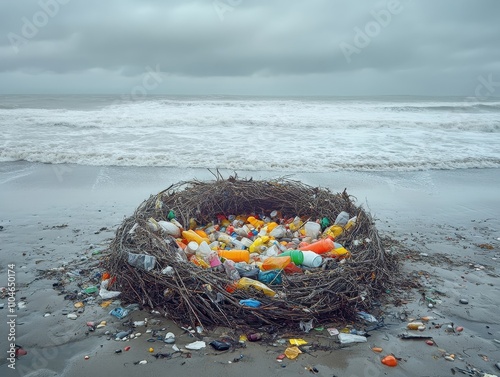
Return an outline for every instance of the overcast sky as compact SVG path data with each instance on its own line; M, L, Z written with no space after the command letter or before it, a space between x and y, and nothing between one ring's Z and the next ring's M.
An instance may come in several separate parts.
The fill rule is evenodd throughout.
M500 96L500 0L391 0L387 1L301 0L0 0L0 93L128 93L139 88L149 93L184 94L341 95L450 95L473 96L482 79L490 82L490 92Z

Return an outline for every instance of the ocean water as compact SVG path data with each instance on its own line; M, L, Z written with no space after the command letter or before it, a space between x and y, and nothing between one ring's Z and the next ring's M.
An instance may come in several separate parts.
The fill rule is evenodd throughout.
M134 101L116 96L0 96L0 161L25 161L55 164L71 164L109 166L162 166L182 168L218 168L223 169L304 172L355 171L408 171L438 169L500 168L500 99L483 101L470 98L372 97L345 98L335 97L289 97L285 98L222 96L189 97L153 96Z

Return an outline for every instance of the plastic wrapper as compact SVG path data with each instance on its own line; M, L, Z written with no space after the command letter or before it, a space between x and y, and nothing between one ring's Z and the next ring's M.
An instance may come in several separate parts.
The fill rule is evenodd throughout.
M133 266L136 267L143 269L147 271L151 271L155 266L156 262L156 257L150 255L142 254L136 254L128 252L128 263Z

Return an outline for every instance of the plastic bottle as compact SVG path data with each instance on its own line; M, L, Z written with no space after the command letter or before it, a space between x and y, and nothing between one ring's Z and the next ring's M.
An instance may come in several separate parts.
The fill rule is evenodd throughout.
M265 271L279 269L284 269L287 265L291 263L291 257L289 256L277 256L273 257L269 257L265 260L261 266L261 270Z
M270 232L278 226L278 223L277 223L273 221L267 224L267 231Z
M249 263L250 258L250 254L248 250L236 250L232 249L234 250L219 250L218 253L219 256L232 261L237 262L244 262Z
M180 228L173 223L169 221L158 221L157 223L165 233L174 237L179 237L181 233L181 232Z
M196 251L196 255L201 258L207 262L209 261L209 257L212 252L212 249L211 249L206 241L202 241Z
M299 248L299 250L304 251L309 250L307 251L312 251L318 254L321 254L326 253L334 249L335 247L334 242L329 238L325 238L327 239L322 239L313 243Z
M254 253L255 252L260 253L263 251L262 246L266 246L265 245L269 240L269 236L263 236L256 238L252 244L249 248L250 253Z
M304 256L303 251L299 250L288 250L278 255L283 256L290 256L293 263L297 265L299 265L303 264L304 260Z
M304 226L305 234L307 237L311 237L313 239L317 239L319 234L321 230L321 225L318 223L310 221L307 221Z
M293 232L297 231L302 225L303 223L300 217L296 216L293 220L289 225L289 229Z
M227 234L220 232L217 235L217 239L219 242L223 242L227 245L231 245L233 244L233 240L232 237Z
M247 222L251 224L251 225L257 229L263 226L264 224L265 223L261 220L257 220L255 217L251 216L247 218Z
M349 215L347 212L343 211L341 212L340 212L336 219L334 223L334 225L345 226L349 220Z
M193 241L199 244L201 244L201 242L205 241L208 243L210 242L208 238L204 238L202 237L194 231L192 230L182 231L182 237L186 239L186 240L190 242Z
M336 238L342 234L345 228L339 225L333 225L329 227L323 232L323 236L324 238L329 237Z
M240 276L235 266L235 262L231 260L227 259L226 259L223 264L224 269L229 279L233 281L240 280Z
M324 255L325 257L342 258L347 258L351 255L349 251L343 247L340 243L334 242L334 249Z
M244 277L237 281L237 288L242 289L246 289L250 287L252 287L263 292L267 296L271 297L275 296L276 292L271 289L264 284L258 281L248 278Z
M286 236L286 228L282 225L278 225L278 226L271 230L269 234L271 237L278 238L282 238Z

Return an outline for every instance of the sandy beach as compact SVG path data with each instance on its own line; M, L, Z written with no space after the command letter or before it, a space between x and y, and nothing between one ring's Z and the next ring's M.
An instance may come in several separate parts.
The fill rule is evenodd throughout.
M0 163L0 259L0 287L8 287L9 271L15 271L16 303L15 343L22 345L29 352L15 361L15 369L9 368L8 336L12 334L8 324L8 296L1 299L2 309L0 375L5 376L64 376L161 374L188 375L202 373L206 376L250 375L387 376L448 376L473 367L486 373L500 374L495 364L500 362L500 321L497 310L500 303L498 266L500 255L500 199L498 195L500 176L498 169L480 169L404 172L372 172L296 173L291 178L338 192L346 188L374 217L380 233L401 241L414 251L406 256L402 267L407 275L423 286L420 290L409 291L397 307L393 304L389 291L387 303L373 310L385 318L386 327L370 332L369 342L342 347L324 330L313 330L307 334L295 333L317 347L293 360L275 361L286 347L280 339L268 343L250 342L229 352L218 352L209 347L186 354L176 353L170 358L154 358L148 350L151 346L155 352L172 353L172 346L159 341L149 342L145 326L136 329L142 336L125 342L117 341L110 335L124 329L122 322L108 314L109 310L89 301L76 320L69 319L63 313L76 311L72 302L59 293L46 271L63 267L74 273L88 265L95 266L118 226L143 200L177 182L194 178L202 180L214 178L207 169L108 167L38 164L23 162ZM166 319L147 312L133 311L129 319L136 321L148 318L151 328L174 332L180 348L196 339ZM432 315L421 335L431 335L435 343L431 347L421 340L403 340L397 336L404 332L408 320ZM289 173L237 171L239 176L260 179L275 178ZM381 356L391 353L400 358L398 367L390 368L380 363ZM217 329L204 335L208 341L224 335L238 338L240 334ZM87 321L101 322L107 320L107 326L88 333ZM421 297L422 292L436 299L432 308ZM336 319L326 318L321 325L327 327ZM447 327L451 322L455 329L462 326L464 331L452 331ZM454 361L445 360L445 353L456 355ZM381 354L371 351L374 346L384 348ZM114 352L127 346L131 347L129 351ZM146 365L134 363L147 359ZM221 171L227 176L232 171Z

